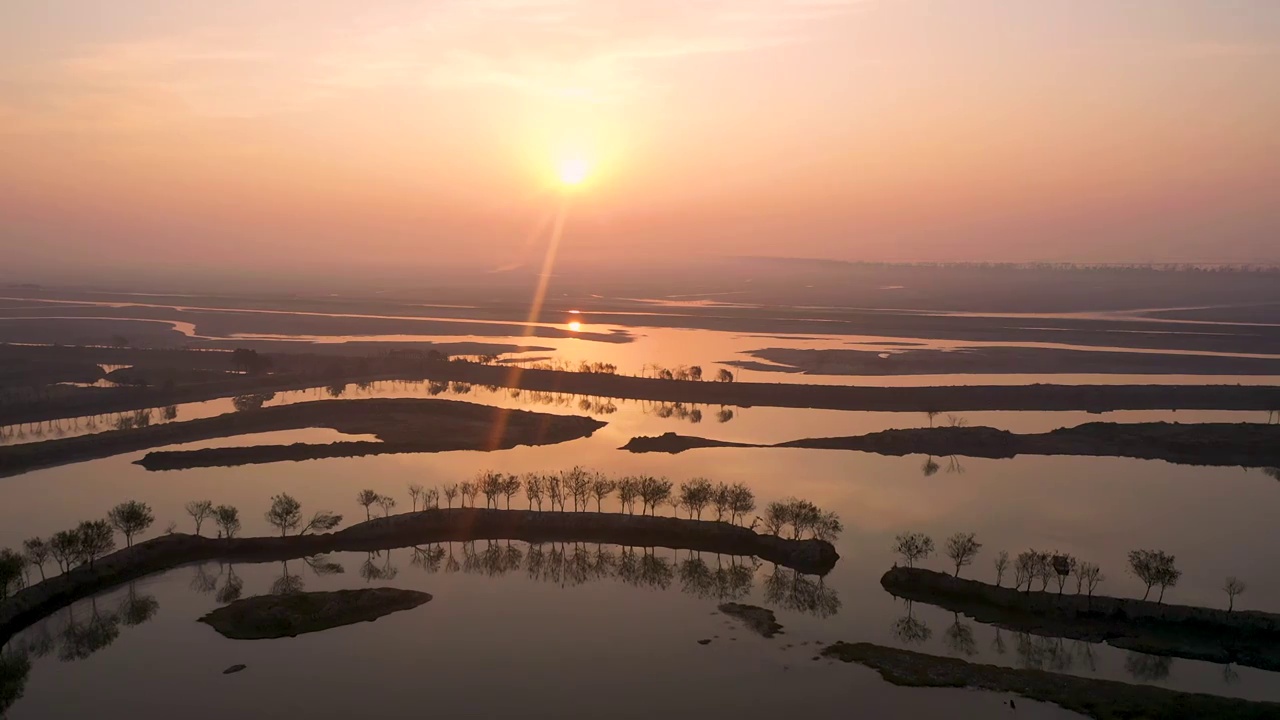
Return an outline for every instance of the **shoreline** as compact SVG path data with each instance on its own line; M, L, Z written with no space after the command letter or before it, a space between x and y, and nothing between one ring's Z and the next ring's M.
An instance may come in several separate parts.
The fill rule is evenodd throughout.
M440 542L488 539L506 539L532 542L573 541L692 550L730 555L751 555L806 574L826 575L840 558L831 544L820 540L788 540L727 523L656 516L586 512L551 512L455 508L402 514L365 521L333 533L314 535L218 539L183 534L163 535L117 551L97 560L92 568L83 565L23 589L0 604L0 644L26 626L75 601L149 575L192 563L220 559L242 562L268 562L336 552L362 552Z
M880 585L894 596L933 605L1011 631L1093 642L1104 642L1115 647L1138 652L1219 663L1231 663L1280 672L1280 614L1251 611L1228 611L1210 608L1159 603L1135 599L1035 591L1028 593L926 569L897 567L883 574Z

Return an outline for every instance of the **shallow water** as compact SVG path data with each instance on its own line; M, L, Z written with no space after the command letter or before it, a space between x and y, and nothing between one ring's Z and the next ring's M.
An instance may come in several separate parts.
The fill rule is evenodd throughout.
M1223 606L1222 577L1235 574L1250 583L1236 607L1280 612L1280 546L1273 542L1280 483L1260 472L1109 458L1020 457L1012 460L936 459L938 472L926 478L923 456L892 458L853 452L791 449L704 449L676 455L634 455L616 449L634 435L672 430L738 441L765 442L928 424L924 415L735 407L732 420L715 422L716 407L705 409L701 424L657 414L652 403L614 401L612 413L587 403L608 425L591 437L559 445L499 451L383 456L152 473L132 464L142 453L29 473L0 481L0 547L99 515L125 498L146 501L155 509L157 531L173 520L186 530L185 501L203 498L240 507L247 535L269 533L262 513L275 493L287 492L302 500L305 512L327 508L361 520L354 494L364 487L395 496L408 509L407 484L437 485L471 478L481 468L517 473L581 465L615 474L636 473L746 482L762 503L796 494L840 514L846 529L836 546L842 559L822 583L825 604L819 613L764 590L772 565L759 567L748 602L773 606L788 633L769 641L725 626L711 600L683 592L678 574L666 590L640 589L610 579L561 588L515 571L498 577L425 572L404 548L390 553L397 576L373 584L422 589L437 597L422 609L289 641L227 641L193 620L216 604L212 597L189 589L195 570L182 568L141 583L161 601L155 621L123 630L117 643L81 663L40 659L14 718L72 716L105 706L109 717L148 716L177 694L212 699L190 710L195 717L249 714L378 715L409 707L414 697L449 716L466 713L596 717L603 703L619 716L776 715L803 697L806 713L843 718L854 707L877 717L996 716L1001 699L986 693L894 688L866 669L811 660L815 642L870 641L1001 664L1042 666L1057 671L1256 699L1280 700L1276 674L1185 660L1164 661L1103 646L1018 637L918 603L910 609L879 587L879 577L895 560L889 550L894 534L909 530L930 533L939 544L954 531L976 532L985 548L965 576L994 579L991 561L998 550L1056 549L1102 565L1104 595L1140 596L1143 588L1123 570L1127 551L1146 546L1172 552L1185 574L1166 599L1183 604ZM993 413L965 413L966 421L1029 432L1094 420L1264 420L1245 413ZM582 414L581 399L472 389L461 399ZM341 576L314 577L297 561L289 564L311 590L365 586L358 570L365 557L346 555ZM332 441L334 430L298 430L204 443ZM266 592L282 569L279 564L238 568L248 595ZM351 395L414 396L426 388L393 382ZM677 564L690 556L659 548L653 554ZM251 668L227 679L218 673L235 662ZM1062 713L1031 715L1031 703L1019 701L1019 716L1062 717ZM302 391L272 402L311 399L317 391ZM933 557L925 565L943 570L946 561Z

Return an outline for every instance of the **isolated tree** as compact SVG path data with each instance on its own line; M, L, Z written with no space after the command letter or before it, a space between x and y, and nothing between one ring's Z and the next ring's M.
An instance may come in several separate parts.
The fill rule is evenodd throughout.
M701 366L694 365L688 368L688 378L695 381L702 381L703 371Z
M1229 599L1229 604L1228 613L1232 612L1234 608L1234 600L1247 589L1246 583L1233 576L1226 578L1223 589L1228 595Z
M1002 583L1003 577L1009 566L1009 556L1008 552L1002 550L997 556L994 561L994 565L997 575L996 587L1000 587Z
M360 490L357 496L357 503L366 509L366 521L371 520L371 506L378 504L381 496L371 489Z
M1059 590L1057 595L1061 596L1067 579L1071 574L1075 573L1078 565L1077 559L1068 554L1053 554L1051 561L1051 565L1056 576Z
M732 382L734 378L732 371L722 368L717 371L716 380L718 382Z
M896 536L893 550L902 557L908 568L912 568L918 561L926 558L934 552L935 548L932 538L922 533L904 533Z
M507 474L501 481L501 493L506 497L506 507L509 511L512 497L519 493L522 487L522 482L519 476L512 474Z
M974 533L956 533L947 540L945 552L947 556L955 565L955 577L958 577L961 567L971 564L974 558L981 549L982 544L976 541Z
M95 560L105 555L115 549L114 531L111 524L105 520L83 521L74 532L78 541L78 558L82 563L86 563L92 568Z
M126 538L126 546L131 548L134 535L145 532L154 522L154 515L147 504L137 501L127 501L116 506L109 511L108 516L111 526L120 531Z
M1158 550L1133 550L1128 555L1130 571L1147 586L1142 600L1147 600L1151 590L1155 585L1161 585L1161 600L1166 589L1176 584L1181 574L1174 566L1175 557Z
M601 473L596 473L592 476L590 489L591 495L597 500L597 513L602 512L602 504L603 500L614 492L617 487L617 482Z
M452 508L452 503L459 493L459 487L457 483L450 483L452 484L445 485L443 489L443 493L449 508Z
M44 565L49 559L51 555L51 549L49 543L38 537L34 537L24 541L23 548L26 559L29 564L36 567L40 573L42 581L46 579Z
M714 487L708 479L700 477L681 484L680 489L679 504L687 510L690 520L695 516L700 520L702 512L711 501L714 493Z
M296 499L286 493L272 497L271 506L264 516L267 522L280 530L282 538L289 531L297 529L301 523L301 505Z
M384 517L389 517L391 510L397 505L397 501L393 497L381 495L378 497L377 504L384 510Z
M924 477L930 477L936 474L940 470L941 466L932 456L928 456L921 468L922 473Z
M413 511L416 512L419 499L423 496L424 489L423 486L417 483L413 483L408 486L409 493L412 503Z
M195 533L200 536L203 522L213 516L214 512L214 505L210 500L189 501L185 507L186 512L193 518L195 525Z
M220 536L226 538L234 538L241 528L241 522L239 518L238 509L232 506L226 505L219 505L214 509L213 516L215 522L219 529Z

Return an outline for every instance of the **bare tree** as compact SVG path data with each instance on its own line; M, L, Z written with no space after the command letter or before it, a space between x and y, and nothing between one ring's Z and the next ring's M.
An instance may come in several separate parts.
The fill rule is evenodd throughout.
M622 508L629 514L634 514L634 502L639 496L640 483L637 479L631 476L622 477L618 484L618 492Z
M51 553L51 549L49 543L38 537L34 537L24 541L23 546L24 553L27 560L30 565L34 566L39 570L42 580L46 579L44 568L44 564L49 560Z
M567 492L573 499L576 511L584 510L591 491L591 474L578 465L570 469L561 473L562 481Z
M301 505L296 499L286 493L272 497L271 506L264 516L267 522L280 530L282 538L289 531L298 528L301 522Z
M389 517L391 510L396 506L397 502L393 497L380 495L378 498L377 503L384 511L384 517Z
M111 525L105 520L83 521L74 532L77 541L77 559L82 563L86 563L92 568L95 560L115 549L114 533Z
M443 494L446 499L447 504L449 508L452 508L452 503L459 493L459 487L457 483L450 483L452 484L445 485L443 489Z
M519 476L512 474L507 474L501 481L501 493L506 497L506 507L509 511L512 497L519 493L522 487L522 482Z
M424 490L423 486L417 483L413 483L408 486L408 491L411 498L413 511L416 512L419 499L423 497Z
M1228 613L1233 612L1235 598L1243 593L1247 588L1246 583L1233 576L1226 578L1223 589L1228 595L1229 599L1229 604Z
M467 481L460 483L460 491L462 499L462 506L466 506L469 501L471 507L475 507L475 500L478 489L475 483Z
M116 506L109 511L108 519L112 527L119 531L125 536L127 547L131 547L134 536L144 532L154 523L154 515L147 504L137 501L127 501Z
M203 522L213 516L214 512L214 506L212 502L208 500L200 500L198 501L191 501L186 504L185 511L194 519L196 535L200 535Z
M542 510L542 506L544 494L544 485L541 474L533 473L527 473L524 479L524 487L530 511L533 510L536 503L538 512Z
M70 569L78 557L78 539L75 534L75 530L65 530L54 533L49 542L50 552L60 570L64 572Z
M961 567L971 564L974 558L981 549L982 544L976 541L974 533L956 533L948 539L945 550L947 557L951 559L955 566L955 577L958 577Z
M591 495L597 500L597 513L602 512L602 500L614 492L617 487L617 482L601 473L594 473L591 482Z
M716 521L723 521L725 517L725 513L730 511L731 505L731 488L727 483L720 482L715 487L712 493L711 500L711 504L716 514Z
M1077 595L1083 590L1090 599L1098 586L1105 578L1101 572L1100 567L1096 564L1087 561L1078 563L1075 570L1077 581Z
M1161 586L1160 598L1157 602L1161 602L1166 588L1175 586L1182 573L1175 568L1175 557L1158 550L1134 550L1129 553L1130 571L1146 585L1146 591L1142 600L1148 599L1151 588L1157 585Z
M730 490L730 521L745 521L746 514L753 512L756 508L756 502L754 494L748 486L743 483L735 483Z
M357 495L357 503L366 509L366 521L371 520L371 513L370 508L379 502L381 496L376 492L371 489L363 489Z
M997 556L994 562L994 566L997 573L997 579L996 586L1000 587L1002 583L1003 577L1009 566L1009 556L1008 552L1002 550Z
M224 505L220 505L214 509L213 516L221 537L230 538L234 538L241 528L241 523L238 513L238 509L232 506Z
M922 533L904 533L896 536L893 548L894 552L902 556L908 568L912 568L918 561L926 558L934 552L935 548L932 538Z
M1056 576L1059 590L1057 594L1061 597L1067 578L1077 571L1078 564L1077 559L1068 554L1054 554L1051 561L1051 565Z
M425 490L422 497L423 499L422 508L424 511L428 509L438 509L440 494L440 489L433 487Z
M302 528L298 534L303 535L309 532L329 531L335 528L341 523L344 516L327 511L322 510L315 513L312 517Z
M686 509L691 520L696 515L699 520L704 509L711 500L714 493L714 487L708 479L699 477L681 484L679 500L680 505Z

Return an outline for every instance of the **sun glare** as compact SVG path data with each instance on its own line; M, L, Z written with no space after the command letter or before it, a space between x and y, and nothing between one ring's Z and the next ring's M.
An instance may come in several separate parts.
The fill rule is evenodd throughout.
M586 159L580 156L562 158L558 165L558 176L561 183L566 186L571 187L581 185L588 177L590 173L590 166Z

